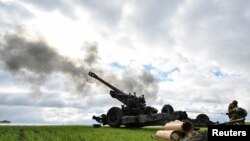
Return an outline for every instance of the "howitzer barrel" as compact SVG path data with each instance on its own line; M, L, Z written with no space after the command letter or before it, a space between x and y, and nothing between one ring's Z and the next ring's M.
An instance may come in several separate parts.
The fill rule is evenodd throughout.
M95 73L91 72L89 72L89 76L90 76L98 80L113 90L119 93L124 93L122 91L110 84L96 75Z

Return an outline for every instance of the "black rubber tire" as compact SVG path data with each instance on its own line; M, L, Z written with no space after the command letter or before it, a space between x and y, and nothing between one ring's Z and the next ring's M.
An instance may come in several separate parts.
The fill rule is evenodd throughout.
M209 118L206 114L199 114L196 118L196 120L200 123L209 123L210 119Z
M107 113L107 117L106 121L107 119L107 124L112 127L120 127L121 123L121 119L123 115L123 113L121 109L117 107L112 107L112 109L111 107Z
M174 110L172 106L168 104L164 105L161 111L161 113L165 113L172 114L174 113Z
M148 106L146 108L146 114L155 114L159 111L158 110L152 107Z

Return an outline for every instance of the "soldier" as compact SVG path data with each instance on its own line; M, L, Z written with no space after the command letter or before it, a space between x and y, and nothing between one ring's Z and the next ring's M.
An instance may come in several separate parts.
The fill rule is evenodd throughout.
M231 124L236 125L241 125L243 124L244 126L245 122L245 118L247 115L247 113L245 109L240 107L238 107L238 103L235 99L233 102L229 104L228 109L228 113L227 113L230 119L230 122L235 121L236 121L238 122L234 122ZM237 121L238 120L241 119L243 120Z
M238 107L238 102L235 100L233 100L233 102L229 104L228 109L228 113L227 113L230 119L231 120L235 120L236 118L236 114L235 116L236 112L235 112Z

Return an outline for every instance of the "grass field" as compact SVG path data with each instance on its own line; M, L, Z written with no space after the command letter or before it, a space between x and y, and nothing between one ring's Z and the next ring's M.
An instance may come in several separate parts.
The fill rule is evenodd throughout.
M157 139L151 137L156 133L156 131L161 129L160 127L156 128L157 127L134 128L112 128L108 127L94 128L91 126L6 126L0 125L0 141L157 141L164 141ZM205 128L201 128L200 131L203 132L207 129ZM246 123L249 125L250 123Z
M108 127L94 128L90 126L0 126L0 141L152 141L157 139L152 138L151 135L156 133L155 132L160 129L158 128L129 128L131 129L125 128L110 128Z

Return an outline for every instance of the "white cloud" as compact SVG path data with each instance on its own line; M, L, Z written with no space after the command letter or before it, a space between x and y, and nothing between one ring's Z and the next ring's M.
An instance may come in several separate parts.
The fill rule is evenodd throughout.
M248 66L249 54L249 49L248 47L249 41L247 38L250 30L249 23L249 1L244 1L240 2L240 4L233 1L228 2L222 1L187 1L181 8L175 17L173 29L176 37L176 40L180 47L180 50L187 54L187 56L200 60L205 61L209 60L205 63L217 62L220 65L231 70L244 71L249 70Z
M77 61L84 58L84 49L89 42L97 44L99 59L95 67L105 70L99 74L105 78L112 75L119 79L122 75L137 76L144 70L150 71L158 81L159 87L157 96L152 99L147 99L149 104L159 108L168 103L172 104L176 110L181 110L211 113L226 112L227 106L232 100L237 99L242 107L250 110L249 99L249 70L250 50L249 46L250 14L249 1L219 1L207 0L173 1L175 0L153 2L149 1L108 1L101 3L94 1L76 1L64 2L59 0L55 1L36 1L30 0L17 2L12 1L0 2L1 11L0 32L2 43L2 36L8 34L13 30L24 28L26 36L42 38L63 55ZM51 123L59 121L63 123L75 123L82 122L91 123L91 115L105 113L111 107L121 105L118 101L110 97L108 89L98 84L88 84L89 91L79 96L74 89L73 82L69 80L62 74L51 74L41 86L42 94L37 97L33 97L31 84L21 84L20 78L5 69L1 63L0 73L1 97L0 101L2 117L16 122ZM30 114L36 114L41 116L28 118L24 115L19 119L10 110L11 104L17 110L23 110ZM209 114L214 120L226 120L225 116ZM124 82L114 82L121 90ZM191 117L196 115L190 112ZM107 81L113 80L108 77ZM114 63L121 66L114 66ZM14 89L13 85L18 85ZM7 91L12 88L12 92ZM16 94L22 90L21 94Z

